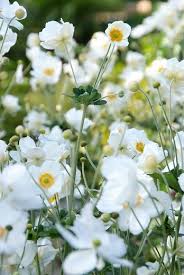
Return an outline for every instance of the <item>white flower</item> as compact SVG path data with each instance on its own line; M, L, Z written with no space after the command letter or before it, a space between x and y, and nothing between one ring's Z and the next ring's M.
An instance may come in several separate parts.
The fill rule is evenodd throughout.
M13 2L13 4L10 4L9 0L1 0L0 5L0 15L7 24L11 24L9 25L12 26L18 29L19 30L23 29L23 25L19 22L17 21L20 20L24 19L27 17L27 13L25 8L24 7L19 5L17 1Z
M82 119L82 110L78 110L75 108L70 109L66 114L65 112L65 118L67 122L68 123L74 128L78 131L80 130L80 127ZM86 118L85 117L84 124L83 131L84 129L84 131L88 129L93 123L90 119Z
M108 25L108 27L105 31L110 41L118 46L124 47L128 46L129 42L128 43L128 38L131 32L131 27L127 24L122 21L116 21Z
M36 184L40 186L44 193L42 198L45 198L45 194L50 200L55 195L60 195L64 189L64 191L65 191L67 187L65 183L66 183L65 177L66 173L62 169L61 165L57 162L51 161L45 161L40 167L36 166L30 166L29 170L34 179ZM69 187L67 191L69 192Z
M31 74L36 80L39 84L54 84L58 82L61 74L62 68L62 64L59 58L51 56L47 54L41 53L43 54L38 55L36 59L35 58L32 64L32 69Z
M0 35L1 35L3 39L0 40L0 50L1 48L0 52L1 56L2 56L7 53L8 53L11 47L14 46L17 40L17 34L13 32L9 27L8 30L7 30L7 26L6 23L4 23L1 28L0 31ZM2 24L1 18L0 20L0 24ZM7 32L6 34L6 30ZM4 37L5 35L5 39Z
M181 190L184 191L184 173L182 173L178 178L178 180Z
M27 210L34 209L38 209L42 207L43 207L43 201L41 198L42 193L33 180L30 174L26 168L23 164L13 164L15 165L10 165L5 168L4 169L0 175L0 184L1 188L3 191L4 196L6 196L8 201L17 208Z
M8 94L8 95L3 96L2 99L2 104L6 111L12 114L12 115L16 113L20 110L19 99L18 97Z
M155 275L159 268L159 263L157 262L151 263L153 262L146 262L146 265L144 266L140 266L142 267L137 268L136 273L138 275Z
M39 36L39 34L37 33L30 33L27 38L27 45L29 48L38 47L40 43Z
M25 126L30 130L33 131L38 131L42 128L44 128L44 125L48 123L47 116L47 114L43 112L40 112L33 110L32 111L31 110L25 118L24 121Z
M122 146L126 130L127 130L127 126L126 124L122 122L123 123L119 123L115 125L113 125L112 129L109 130L111 130L110 133L108 141L108 144L116 151Z
M17 85L18 84L22 84L24 80L24 79L23 64L21 63L22 64L18 64L15 75Z
M90 41L89 42L89 49L90 47L89 55L93 58L95 59L102 58L104 57L107 51L110 44L108 37L102 32L97 32L95 33L94 33Z
M161 146L160 148L158 144L153 142L150 142L145 145L143 153L139 156L138 163L138 167L144 171L146 173L150 174L154 172L158 167L158 166L165 158L166 155L167 157L167 153L166 149L165 152Z
M26 238L25 233L27 222L27 213L17 210L16 209L11 207L6 201L1 201L0 204L0 214L1 218L0 223L0 254L4 253L9 255L15 253L17 248L21 247L22 248L23 248Z
M149 141L144 130L138 130L133 128L131 129L127 129L127 130L124 137L123 143L129 151L132 156L134 156L138 154L142 154L144 151L145 146Z
M63 266L64 271L66 274L75 275L83 274L87 273L91 271L95 268L100 269L103 267L102 260L105 260L113 264L125 266L131 266L130 262L121 258L126 254L126 246L123 240L115 234L107 233L103 224L102 220L96 219L93 215L93 208L91 204L87 204L83 209L81 215L77 217L74 223L74 226L70 227L71 231L67 230L62 226L58 224L57 228L63 238L67 240L70 244L76 251L70 253L65 259Z
M126 60L127 66L133 70L140 70L140 68L144 68L145 66L145 57L141 54L137 52L130 51L127 53Z
M0 162L1 164L8 160L8 159L7 144L2 140L0 140Z
M41 42L41 46L49 50L55 50L56 54L62 50L65 51L65 47L68 47L68 43L70 45L72 42L74 31L74 25L68 22L63 22L62 18L61 20L61 23L59 23L55 21L51 21L47 23L46 24L45 28L39 33L39 37Z

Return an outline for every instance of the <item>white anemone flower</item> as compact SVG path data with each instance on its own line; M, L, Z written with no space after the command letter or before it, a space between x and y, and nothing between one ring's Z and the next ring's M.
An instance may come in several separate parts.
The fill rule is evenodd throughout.
M7 146L6 142L5 142L2 140L0 140L0 164L2 164L9 159L8 158Z
M158 272L159 267L159 263L157 262L151 263L153 262L146 262L146 264L145 265L138 268L137 267L136 274L139 275L152 275L156 274L157 270Z
M145 145L143 153L139 156L138 163L138 167L144 171L146 173L151 174L155 172L159 165L167 156L167 151L165 150L156 143L152 142L150 142Z
M118 46L124 47L128 46L129 42L128 43L128 38L131 32L131 28L129 24L122 22L124 21L115 21L115 22L108 24L108 28L105 31L105 32L109 39L111 43L112 43Z
M74 33L74 25L68 22L64 22L61 18L61 22L60 23L56 21L51 21L47 23L46 24L45 28L39 33L39 37L41 42L41 46L44 48L48 50L55 50L56 53L61 51L62 48L65 52L66 50L65 48L72 43L72 41Z
M0 42L0 50L1 48L0 52L1 56L2 56L9 52L12 46L14 46L17 40L17 34L15 33L9 28L8 27L6 23L4 23L1 28L0 31L0 35L2 36ZM2 24L1 18L0 20L0 24Z
M1 218L0 223L0 254L4 254L9 255L14 254L19 247L23 248L24 245L26 240L25 232L27 224L27 213L22 211L16 210L15 208L11 207L9 203L6 201L1 201L0 204L0 214Z
M30 48L39 47L40 43L39 34L37 33L30 33L27 38L27 46Z
M62 236L76 251L70 253L65 259L63 266L64 272L67 274L74 275L85 274L91 271L96 268L100 270L103 266L103 260L115 265L122 266L131 266L130 262L122 258L126 253L126 246L124 242L121 238L114 234L106 232L105 226L102 221L98 219L93 216L93 207L91 204L87 204L83 209L81 215L77 217L73 225L70 229L71 231L67 230L62 226L58 224L57 227L58 230Z
M43 191L43 197L45 200L45 195L48 199L52 200L53 196L58 195L64 190L67 189L66 184L66 178L65 180L66 175L65 171L63 171L61 166L58 162L50 161L45 161L40 167L36 166L30 166L29 169L30 173L34 179L36 185L37 184Z
M17 113L20 110L19 99L18 97L8 94L2 97L2 104L6 111L11 114L13 115Z
M75 129L78 131L80 130L80 127L82 119L82 110L78 110L75 108L70 109L65 115L65 118L68 124L69 124ZM85 117L83 131L86 131L91 125L92 127L93 122L90 119L86 118Z
M11 204L17 208L25 210L38 209L42 207L43 207L43 201L41 197L42 193L33 180L31 176L26 167L22 164L15 164L13 165L9 165L5 167L0 175L0 184L2 191L3 189L3 194Z
M44 127L48 122L47 118L47 114L44 112L40 112L33 110L31 111L30 111L24 119L24 125L31 131L36 132L34 131L38 131L43 128L44 128Z
M33 77L38 83L39 84L43 85L48 84L56 84L59 80L61 74L62 68L62 64L59 58L42 53L35 59L34 60L32 64L32 69L31 74Z
M19 5L16 1L11 4L10 4L9 0L1 0L0 5L0 16L4 21L6 24L10 24L10 26L12 26L18 29L19 30L23 29L23 25L18 21L26 18L27 17L27 13L26 9L22 6Z

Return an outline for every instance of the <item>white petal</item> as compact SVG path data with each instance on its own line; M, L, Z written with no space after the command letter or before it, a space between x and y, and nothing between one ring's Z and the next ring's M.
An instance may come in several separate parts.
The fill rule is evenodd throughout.
M72 275L76 275L85 274L89 272L95 268L97 264L97 260L96 255L94 250L90 249L91 250L87 250L77 251L73 252L67 256L64 262L63 267L65 274Z

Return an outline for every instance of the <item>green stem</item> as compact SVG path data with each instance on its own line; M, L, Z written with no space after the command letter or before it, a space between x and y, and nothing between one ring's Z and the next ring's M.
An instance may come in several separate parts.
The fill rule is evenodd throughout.
M87 109L87 105L83 105L83 110L82 119L81 121L80 128L77 140L75 149L74 158L73 166L71 176L71 192L69 202L69 210L70 218L73 208L73 199L74 195L75 181L77 168L78 160L79 151L81 138L84 124L84 122L86 115Z

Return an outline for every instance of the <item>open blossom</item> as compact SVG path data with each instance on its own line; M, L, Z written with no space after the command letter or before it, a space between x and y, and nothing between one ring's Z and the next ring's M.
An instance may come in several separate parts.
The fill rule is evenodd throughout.
M15 253L17 248L23 248L26 238L25 231L27 223L27 213L23 211L17 210L10 205L7 201L1 201L0 204L0 214L1 218L0 225L0 254L4 253L8 255L14 254Z
M18 112L20 110L19 99L18 97L11 95L8 94L8 95L3 96L2 99L2 104L6 111L12 114L14 114Z
M60 77L62 68L62 64L58 57L51 56L45 53L41 53L43 54L38 55L36 59L34 59L32 65L32 69L31 74L38 84L43 85L50 84L54 84L58 82Z
M128 38L131 32L131 28L128 24L123 22L124 21L115 21L115 22L108 24L108 28L105 31L110 41L111 42L118 46L124 47L128 46L129 42L128 43Z
M89 272L96 268L100 270L104 267L103 260L113 264L120 266L131 266L130 262L121 258L126 254L126 246L124 242L121 238L114 234L106 232L103 222L93 216L93 207L91 204L87 204L83 209L81 215L77 217L73 225L70 229L71 231L67 230L62 226L58 224L57 227L58 230L62 236L76 251L70 253L66 258L63 265L64 271L66 274L75 275L84 274Z
M41 46L46 49L51 50L55 50L56 54L61 52L62 51L66 51L65 47L68 47L72 42L73 37L74 33L74 25L68 22L64 22L61 18L61 22L60 23L56 21L51 21L47 23L46 24L45 28L39 33L39 37L41 42Z
M75 129L78 131L80 130L80 126L82 118L82 110L78 110L74 108L70 109L65 115L65 118L68 123ZM93 123L90 119L86 118L85 117L84 124L83 131L84 129L84 131L88 129Z
M44 126L48 123L47 114L43 112L40 112L33 110L28 113L28 114L24 119L24 123L27 128L32 131L38 131L42 128L44 128Z
M23 29L23 25L18 21L24 19L27 17L27 13L26 9L22 6L19 5L16 1L11 4L10 4L9 0L1 0L0 5L0 16L8 25L10 22L10 26L12 26L18 29L19 30Z
M12 46L14 46L17 40L17 34L13 32L9 27L7 31L7 25L8 24L4 23L1 28L0 30L0 34L2 37L0 40L0 49L1 49L0 53L2 56L9 52L9 50L10 50ZM2 24L1 18L0 20L0 24ZM4 35L5 37L3 40ZM6 37L5 35L6 32Z

